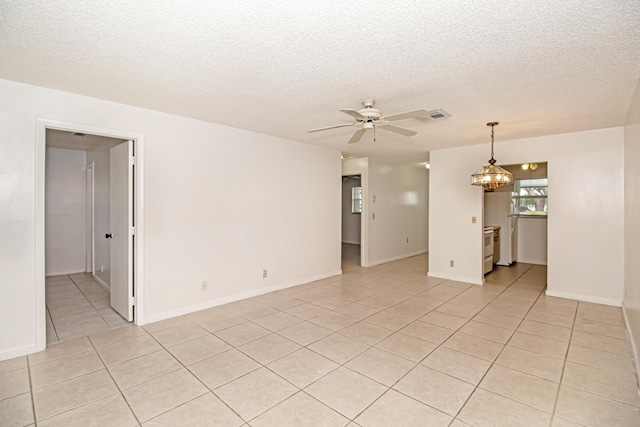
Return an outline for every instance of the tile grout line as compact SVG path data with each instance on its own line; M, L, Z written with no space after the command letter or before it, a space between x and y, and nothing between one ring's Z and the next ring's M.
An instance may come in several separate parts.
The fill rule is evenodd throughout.
M571 347L571 343L577 318L577 314L579 309L579 301L574 311L572 326L567 347L567 349L565 352L561 373L557 388L556 397L554 403L551 422L553 422L553 418L556 416L556 412L560 394L560 391L564 377L568 355Z
M53 319L50 313L50 310L47 304L46 307L46 314L48 317L50 321L56 338L56 342L60 342L60 341L55 324L54 325Z
M27 365L27 369L29 380L29 391L31 399L31 403L32 411L34 426L37 427L38 423L35 406L35 401L33 385L31 371L31 363L28 356L24 356L26 359Z
M142 424L138 417L131 407L130 404L124 395L122 391L113 377L106 364L92 340L88 337L87 337L93 349L103 365L105 370L109 376L111 380L117 389L120 395L124 401L137 422L139 426Z

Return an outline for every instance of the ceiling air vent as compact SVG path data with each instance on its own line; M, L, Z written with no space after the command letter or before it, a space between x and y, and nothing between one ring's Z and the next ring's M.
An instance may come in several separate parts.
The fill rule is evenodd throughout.
M443 120L451 116L450 115L450 114L445 111L441 109L436 109L432 110L429 110L429 116L427 117L422 117L417 119L420 120L424 122L429 122L433 120Z
M431 119L436 120L441 120L450 117L450 114L443 110L439 109L434 109L436 110L430 110L429 112Z

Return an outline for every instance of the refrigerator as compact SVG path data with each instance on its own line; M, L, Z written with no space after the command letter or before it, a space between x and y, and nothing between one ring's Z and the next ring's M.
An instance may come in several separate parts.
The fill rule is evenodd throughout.
M518 245L517 226L518 217L513 215L512 200L512 195L511 191L484 192L484 226L500 226L500 258L497 264L507 266L517 261L517 249Z

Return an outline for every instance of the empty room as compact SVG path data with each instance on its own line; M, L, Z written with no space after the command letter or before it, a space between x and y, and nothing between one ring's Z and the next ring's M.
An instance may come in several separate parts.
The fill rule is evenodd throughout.
M640 426L640 58L640 5L636 0L564 2L446 2L384 1L373 3L266 1L261 2L6 0L0 7L0 420L2 426L206 426L249 427L508 426Z

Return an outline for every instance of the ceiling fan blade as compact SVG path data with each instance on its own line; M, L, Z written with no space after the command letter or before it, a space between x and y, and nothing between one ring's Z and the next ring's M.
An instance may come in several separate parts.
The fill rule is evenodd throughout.
M352 109L340 109L340 111L353 117L356 119L360 120L364 120L367 118L361 114L357 111Z
M310 133L314 132L327 130L331 129L344 127L348 126L352 126L357 123L350 123L346 124L343 124L332 126L320 128L309 130L307 131Z
M382 116L382 120L391 121L403 120L407 119L416 118L429 117L430 114L428 110L420 109L418 110L410 111L391 115L383 117Z
M358 143L365 133L367 129L362 128L355 132L351 138L348 142L349 144Z
M382 125L381 128L385 130L397 133L406 136L411 137L409 136L414 136L418 133L416 131L410 130L389 125Z

